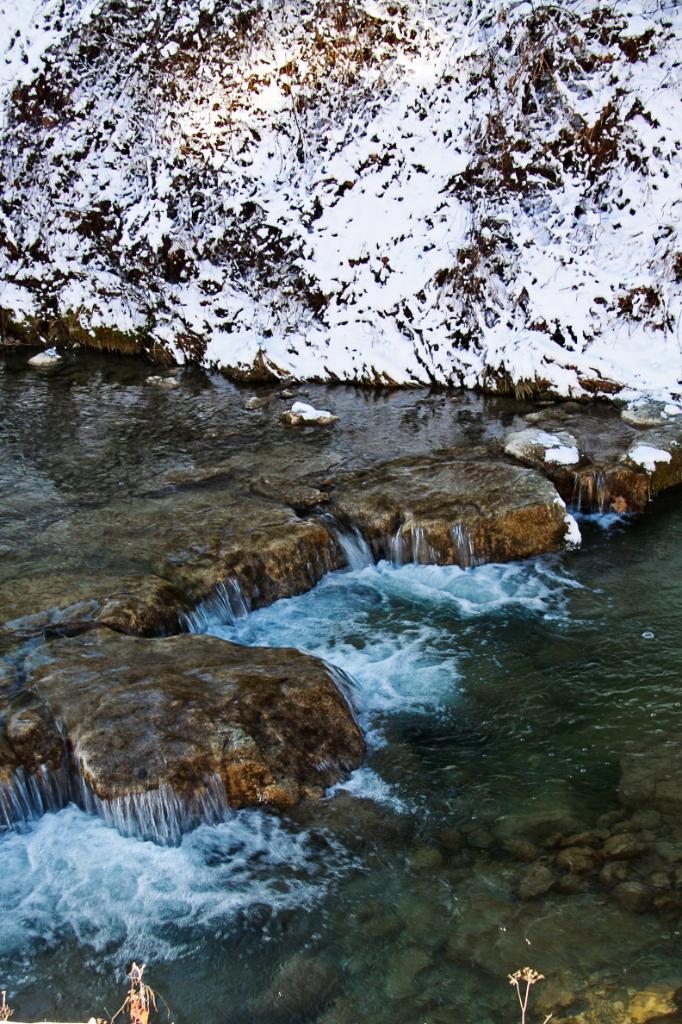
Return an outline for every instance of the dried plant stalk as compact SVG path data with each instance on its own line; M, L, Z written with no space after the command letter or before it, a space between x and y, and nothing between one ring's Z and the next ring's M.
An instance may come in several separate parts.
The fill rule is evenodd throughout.
M544 980L544 976L530 967L526 967L517 971L508 976L509 983L515 988L521 1011L521 1024L526 1024L526 1015L528 1006L530 991L533 985L540 980ZM550 1013L545 1018L543 1024L547 1024L553 1015ZM522 983L525 983L525 988L522 992Z

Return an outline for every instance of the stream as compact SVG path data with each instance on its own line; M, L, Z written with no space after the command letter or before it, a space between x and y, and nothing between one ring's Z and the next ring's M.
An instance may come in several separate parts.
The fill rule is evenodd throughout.
M126 965L133 959L146 962L150 982L169 1004L175 1024L318 1021L322 1024L492 1022L517 1019L508 973L528 963L546 975L547 1013L587 987L612 1002L652 983L682 985L678 943L682 913L634 912L613 902L596 883L521 901L517 881L527 864L511 855L508 837L549 835L593 828L599 817L616 809L621 757L677 730L682 699L682 509L675 491L660 498L645 517L582 516L583 549L521 562L473 567L375 564L357 537L344 536L350 568L329 574L311 591L247 614L217 613L215 604L191 616L191 628L247 646L296 647L344 670L352 680L354 705L368 740L367 762L323 799L280 816L255 810L236 812L221 824L200 826L169 848L124 836L72 805L0 837L0 986L9 990L17 1019L85 1019L92 1013L114 1012L124 998ZM13 569L27 564L38 533L62 516L98 505L117 494L142 494L150 464L210 460L217 449L239 467L248 459L329 458L362 462L362 443L294 438L270 423L259 429L243 412L243 393L224 382L180 396L143 392L134 362L89 358L50 380L26 377L17 362L5 361L0 381L6 412L0 471L11 499L0 520L0 544ZM315 405L327 400L376 446L371 417L381 418L384 445L402 420L407 448L455 427L468 436L492 434L518 413L512 401L404 393L379 399L349 390L310 388Z

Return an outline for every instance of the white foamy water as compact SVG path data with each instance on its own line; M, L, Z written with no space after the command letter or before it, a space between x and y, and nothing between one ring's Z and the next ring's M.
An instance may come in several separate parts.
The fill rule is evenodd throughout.
M300 648L344 670L355 683L353 698L372 739L372 723L376 715L406 710L432 710L446 700L456 699L460 643L473 622L483 617L530 616L562 619L568 591L580 585L548 561L487 565L465 570L456 566L414 565L397 566L386 561L327 576L315 589L304 595L282 601L237 620L221 623L216 618L206 624L207 632L244 645Z
M321 832L291 832L275 817L255 811L237 812L229 822L196 828L175 848L124 837L97 818L71 806L56 814L47 814L24 831L6 833L0 840L0 922L0 967L10 965L12 980L17 981L17 961L36 953L36 947L59 947L71 941L118 966L132 958L176 959L194 947L198 937L220 934L233 928L236 917L259 906L278 911L295 906L314 904L350 863L345 851Z
M333 798L334 794L338 792L344 792L385 805L397 813L402 814L410 810L409 805L397 795L395 787L391 786L374 771L370 768L365 766L352 773L349 779L339 783L329 790L329 797Z

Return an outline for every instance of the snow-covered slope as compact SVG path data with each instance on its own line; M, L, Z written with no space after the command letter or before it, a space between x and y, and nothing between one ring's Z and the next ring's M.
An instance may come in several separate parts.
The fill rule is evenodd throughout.
M681 6L668 0L485 2L481 0L362 0L337 3L302 0L6 0L0 3L0 39L8 42L0 67L0 305L5 326L42 332L57 341L83 341L93 327L103 343L128 335L136 345L244 372L401 383L434 381L526 390L535 386L573 395L621 389L679 395L682 244L678 236L682 153Z

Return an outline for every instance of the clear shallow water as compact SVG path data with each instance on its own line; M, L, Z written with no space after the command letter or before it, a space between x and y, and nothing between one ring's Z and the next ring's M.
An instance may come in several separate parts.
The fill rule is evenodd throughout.
M371 740L367 765L326 800L283 821L249 811L220 826L200 828L172 850L123 837L71 807L0 841L0 975L13 990L23 1018L119 1006L123 963L133 955L148 960L154 983L172 1005L176 1021L512 1020L506 972L529 961L554 981L635 987L680 976L674 920L622 911L598 891L574 894L553 893L526 905L515 897L519 866L476 844L476 830L493 831L526 816L569 815L586 825L614 806L622 752L677 729L682 698L679 668L682 639L682 513L673 494L644 519L600 525L584 521L585 549L573 555L471 570L379 564L329 576L314 591L229 623L212 623L211 632L239 643L302 647L345 669L355 680L354 698ZM443 835L454 826L469 837L463 849L449 850Z

